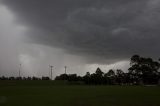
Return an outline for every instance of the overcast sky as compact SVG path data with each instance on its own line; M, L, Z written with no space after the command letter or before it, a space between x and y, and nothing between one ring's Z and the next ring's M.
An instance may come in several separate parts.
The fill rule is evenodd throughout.
M64 73L64 65L68 66L67 73L78 73L78 75L84 75L88 71L92 73L99 67L106 73L108 69L112 68L116 69L121 68L126 71L129 66L129 60L132 55L137 54L144 56L151 57L155 59L159 58L160 50L160 0L0 0L0 76L4 75L7 76L17 76L18 74L19 64L22 64L22 76L47 76L49 73L49 65L54 65L54 76Z

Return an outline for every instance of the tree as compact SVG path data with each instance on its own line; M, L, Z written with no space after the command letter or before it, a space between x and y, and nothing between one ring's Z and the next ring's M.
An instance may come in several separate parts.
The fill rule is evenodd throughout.
M68 75L66 74L61 74L61 75L56 77L55 80L68 80Z
M115 75L115 74L114 70L110 69L107 74L106 72L106 75L109 77L114 77Z
M110 69L104 76L105 78L105 82L106 82L111 85L115 84L116 83L115 74L114 70Z
M49 79L51 78L47 77L42 76L42 80L51 80Z
M91 83L91 79L90 81L91 77L90 72L86 72L86 74L83 78L83 79L86 84L90 84Z
M116 72L116 82L120 85L126 83L125 79L126 80L125 78L125 74L121 69L117 69Z
M131 61L130 63L131 67L129 68L129 72L131 76L131 79L133 79L133 81L137 84L142 81L147 84L150 84L157 83L158 79L157 80L158 76L157 78L158 74L158 70L160 67L160 63L157 62L152 60L151 58L147 58L141 57L139 55L135 55L131 57Z
M104 74L99 67L98 67L95 73L97 75L100 77L103 77L103 73Z
M90 79L90 81L91 83L96 85L103 84L103 74L104 74L99 67L98 67L95 72L96 73L91 74Z
M124 72L120 69L117 69L116 71L116 75L122 77L124 76Z

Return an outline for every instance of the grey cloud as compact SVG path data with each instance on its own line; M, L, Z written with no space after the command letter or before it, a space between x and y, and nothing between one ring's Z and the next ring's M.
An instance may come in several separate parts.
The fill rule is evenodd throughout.
M160 3L156 0L120 0L116 1L112 0L44 0L2 0L2 3L6 5L15 15L17 19L16 23L22 24L28 27L30 29L26 34L27 39L31 42L34 43L42 44L64 49L67 52L71 54L81 55L81 56L85 57L88 62L105 62L106 60L113 61L124 60L128 58L132 55L136 53L141 55L150 56L157 58L160 52L159 42L160 36L159 37L160 29L160 13L159 15Z

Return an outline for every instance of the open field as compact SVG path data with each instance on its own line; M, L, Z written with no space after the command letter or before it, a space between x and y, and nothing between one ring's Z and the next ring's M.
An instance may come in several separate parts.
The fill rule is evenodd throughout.
M0 106L160 106L160 87L156 86L154 87L132 86L92 86L78 85L74 85L56 84L55 82L47 81L0 81Z

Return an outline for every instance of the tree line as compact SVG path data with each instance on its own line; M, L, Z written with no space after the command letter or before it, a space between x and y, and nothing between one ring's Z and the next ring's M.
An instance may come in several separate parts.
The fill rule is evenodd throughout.
M50 80L50 78L48 77L41 77L41 78L33 76L34 77L8 77L2 76L1 78L0 76L0 80Z
M159 84L160 82L160 72L158 71L160 67L160 63L158 61L154 61L152 58L148 58L142 57L138 55L133 55L130 60L130 67L128 70L128 72L124 72L123 70L119 69L115 70L111 69L106 73L104 73L99 67L95 72L95 73L90 74L90 72L87 72L86 75L82 76L78 76L75 74L61 74L61 75L56 77L55 80L59 80L76 81L81 81L88 85L140 85L145 84L143 85L154 84Z
M60 80L64 81L80 83L79 82L89 85L130 85L153 84L159 84L160 82L160 72L158 71L160 67L160 63L158 61L154 61L152 58L148 58L142 57L138 55L133 55L130 60L130 67L128 70L128 72L124 72L123 70L119 69L115 70L111 69L106 73L105 73L99 68L94 72L96 73L85 72L87 73L83 76L77 76L77 74L62 74L58 76L56 76L55 80ZM0 76L0 80L52 80L48 77L44 77L40 78L36 77L8 77L2 76L1 78ZM159 60L160 62L160 59Z

